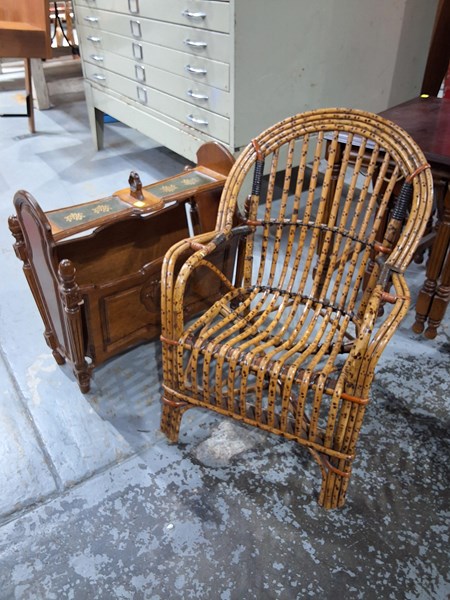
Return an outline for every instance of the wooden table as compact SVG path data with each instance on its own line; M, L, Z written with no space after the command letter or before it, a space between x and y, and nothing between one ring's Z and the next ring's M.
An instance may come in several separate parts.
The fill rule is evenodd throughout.
M1 0L0 5L0 58L21 58L25 61L26 113L2 114L1 117L9 117L28 116L29 131L34 134L35 130L34 110L32 95L31 66L31 59L51 58L52 54L50 34L50 26L47 0L6 0Z
M417 333L423 333L427 337L433 339L444 316L450 299L450 128L450 100L431 97L419 97L379 113L382 116L395 122L408 132L422 149L432 168L437 209L438 221L430 236L432 242L431 251L426 270L426 278L423 286L419 293L416 304L416 319L412 329Z

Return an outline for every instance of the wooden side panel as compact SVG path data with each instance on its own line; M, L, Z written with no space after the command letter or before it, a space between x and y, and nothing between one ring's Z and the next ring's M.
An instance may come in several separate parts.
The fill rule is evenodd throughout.
M15 204L17 212L17 218L20 225L25 246L24 263L24 270L33 295L45 325L45 335L47 342L54 351L59 351L62 356L66 354L66 343L63 310L59 294L57 274L57 262L54 245L50 231L50 227L43 212L31 196L25 192L18 192L15 197Z

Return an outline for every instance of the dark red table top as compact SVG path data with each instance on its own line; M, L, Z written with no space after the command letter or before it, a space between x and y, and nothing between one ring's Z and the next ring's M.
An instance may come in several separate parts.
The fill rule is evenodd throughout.
M421 148L428 160L438 166L450 169L450 99L430 97L423 98L419 97L383 111L380 115L396 123L406 130Z

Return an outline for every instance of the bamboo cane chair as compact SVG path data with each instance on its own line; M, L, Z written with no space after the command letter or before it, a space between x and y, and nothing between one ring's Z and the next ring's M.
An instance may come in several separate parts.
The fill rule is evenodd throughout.
M432 180L426 160L415 142L400 127L375 115L356 110L324 109L293 116L267 129L243 150L229 174L221 199L215 232L177 243L166 253L162 273L163 404L161 430L174 442L178 440L181 417L189 407L203 407L298 442L309 449L319 465L323 479L318 503L327 509L343 506L376 362L407 311L410 299L404 273L424 230L432 205ZM226 288L224 296L199 317L189 320L183 316L183 298L194 270L214 270ZM234 243L239 252L232 281L225 278L214 266L216 253L229 252ZM241 224L233 227L236 206L240 210ZM394 190L403 182L399 197L394 199ZM382 303L387 303L382 317L378 317Z

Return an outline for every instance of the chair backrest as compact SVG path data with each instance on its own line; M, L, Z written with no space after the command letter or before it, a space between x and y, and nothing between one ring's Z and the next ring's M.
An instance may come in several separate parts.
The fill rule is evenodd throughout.
M432 179L424 155L409 135L393 123L363 111L343 109L324 109L298 115L278 123L261 134L242 152L230 173L222 196L216 229L226 230L232 227L232 217L237 204L246 223L255 226L255 233L247 239L242 284L307 299L326 299L328 305L348 312L356 309L362 282L374 268L373 261L380 250L388 254L387 261L390 270L402 273L409 263L424 230L432 206ZM406 179L409 183L411 199L404 222L400 216L398 232L383 244L384 234L395 203L395 194Z

